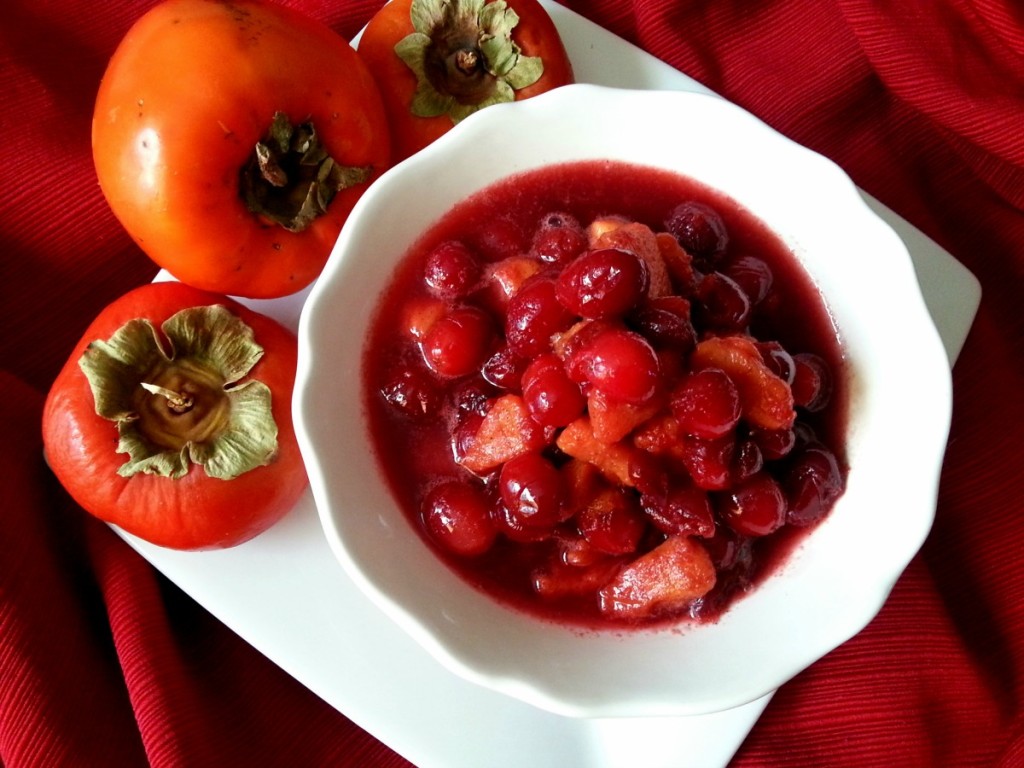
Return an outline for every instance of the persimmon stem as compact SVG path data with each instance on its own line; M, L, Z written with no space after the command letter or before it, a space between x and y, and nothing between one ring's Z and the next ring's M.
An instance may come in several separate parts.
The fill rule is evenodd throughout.
M169 408L175 413L185 413L193 407L194 403L194 399L186 393L181 393L156 385L146 382L139 382L144 389L152 394L162 396L167 399Z
M458 51L453 55L455 69L462 74L466 76L474 76L481 66L480 56L477 50L470 48L465 48Z
M276 112L265 136L256 144L248 161L240 171L240 194L248 209L259 217L293 232L301 232L326 211L337 192L365 182L371 177L372 168L343 166L329 155L311 121L293 126L285 112Z

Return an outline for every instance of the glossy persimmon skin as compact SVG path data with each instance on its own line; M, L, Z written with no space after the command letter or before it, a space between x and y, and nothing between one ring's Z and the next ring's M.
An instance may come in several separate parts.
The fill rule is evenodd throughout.
M392 133L394 160L399 161L422 149L449 131L454 126L449 116L419 117L410 113L410 105L417 86L415 74L395 53L394 46L414 30L410 15L412 0L391 0L378 11L364 30L358 42L358 52L375 77L387 111ZM541 56L545 72L537 82L515 92L516 100L523 100L574 81L573 69L557 29L549 15L537 0L510 0L508 4L520 18L511 35L524 56Z
M227 298L175 282L161 282L142 286L114 301L87 328L52 385L44 407L42 433L47 460L55 475L75 501L91 514L149 542L174 549L213 549L237 545L266 530L294 507L307 488L308 482L290 415L297 361L297 341L293 333L273 320ZM263 382L271 390L271 411L278 430L278 450L271 462L227 480L212 478L196 465L180 479L140 473L124 478L116 472L128 457L116 451L118 435L117 424L96 414L93 392L78 362L90 342L107 339L130 319L147 318L156 328L181 309L216 304L224 305L251 328L264 353L246 377Z
M366 186L390 164L390 138L382 103L373 79L349 43L320 22L291 9L255 0L166 0L141 17L128 32L110 60L97 94L92 129L93 157L98 180L111 209L134 240L158 264L181 281L203 289L238 296L272 299L304 289L320 272L348 214ZM284 112L294 125L310 119L329 153L340 165L372 168L370 180L337 193L326 213L301 232L291 232L252 213L242 200L238 178L256 143L266 135L275 112Z

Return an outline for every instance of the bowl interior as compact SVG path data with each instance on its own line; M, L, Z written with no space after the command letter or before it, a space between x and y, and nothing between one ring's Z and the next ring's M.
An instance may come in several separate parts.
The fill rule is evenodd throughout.
M639 92L576 84L527 101L477 112L438 142L380 177L358 203L303 311L300 324L300 361L295 407L296 424L326 536L344 568L375 602L441 661L458 674L554 712L577 716L685 715L728 709L762 697L861 629L875 615L930 528L951 410L950 371L939 337L924 306L908 254L898 236L865 206L852 183L834 164L782 137L744 111L715 97L679 92ZM376 301L398 261L418 237L457 202L511 174L556 163L604 157L676 171L724 192L759 217L790 246L825 296L853 371L847 490L827 520L795 551L783 569L737 603L716 624L630 632L582 631L525 616L472 589L437 559L410 527L382 481L370 443L361 404L361 356Z

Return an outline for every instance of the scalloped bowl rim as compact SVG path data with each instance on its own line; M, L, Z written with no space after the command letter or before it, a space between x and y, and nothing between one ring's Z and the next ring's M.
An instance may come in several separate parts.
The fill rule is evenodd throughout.
M321 523L336 558L365 594L447 668L464 678L558 714L570 716L680 716L725 710L761 698L860 631L874 617L931 528L952 407L951 380L946 354L922 298L907 250L895 232L869 209L846 174L829 160L789 140L740 108L714 96L676 91L636 91L574 84L522 102L488 108L470 117L426 149L382 174L356 204L301 313L294 417ZM537 619L500 604L466 584L429 551L393 501L376 464L363 412L360 373L366 330L381 290L408 246L451 206L502 177L554 163L602 157L675 170L720 190L759 217L792 248L826 298L855 373L852 382L848 489L831 514L798 548L783 567L714 623L656 630L588 631ZM535 140L506 145L498 164L486 147L523 137L524 130Z

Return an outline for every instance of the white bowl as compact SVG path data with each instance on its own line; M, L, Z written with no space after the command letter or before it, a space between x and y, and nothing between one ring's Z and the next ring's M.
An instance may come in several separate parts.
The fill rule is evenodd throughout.
M831 162L785 138L742 110L716 97L679 92L630 91L575 84L524 102L482 110L428 148L385 174L361 197L301 315L299 368L294 411L299 438L325 533L342 566L372 601L454 673L547 710L570 716L676 716L725 710L763 697L858 632L874 617L931 527L951 411L951 383L947 357L923 302L907 251L898 236L866 207L849 178ZM759 217L792 248L827 300L853 371L847 456L850 466L846 491L827 519L792 554L785 567L736 604L716 623L671 629L585 632L536 619L507 607L469 586L429 550L393 500L376 465L361 404L361 356L376 301L397 263L417 237L458 201L512 173L566 161L607 158L674 170L719 189Z

